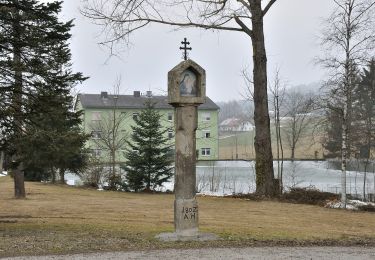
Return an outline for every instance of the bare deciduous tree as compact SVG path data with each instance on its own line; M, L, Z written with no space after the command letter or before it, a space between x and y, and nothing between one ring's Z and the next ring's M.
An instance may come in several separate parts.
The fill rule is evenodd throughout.
M118 154L125 150L126 143L129 137L127 132L124 129L127 119L128 115L124 112L119 111L118 106L119 91L120 83L121 79L118 79L114 87L114 94L105 98L109 99L105 102L110 102L113 106L104 114L100 116L99 120L94 120L90 126L93 136L92 140L95 145L94 149L98 149L107 153L102 157L105 158L108 154L108 161L106 161L110 166L110 170L108 179L110 189L116 189L116 184L118 181L119 176L116 172L116 166L119 162L115 159L118 158Z
M322 46L325 51L324 57L318 61L330 72L330 78L327 85L329 88L329 98L327 99L328 107L332 108L339 112L342 118L342 132L341 157L342 165L341 198L343 207L346 207L346 169L348 157L348 140L350 121L352 94L356 80L357 67L363 64L365 60L371 56L370 52L374 50L375 39L374 24L375 1L371 0L334 0L336 8L331 15L326 21L326 26L323 32L322 39Z
M107 38L105 42L112 48L113 44L121 40L127 41L131 33L152 23L169 25L179 28L195 27L212 30L221 30L245 33L251 39L252 45L254 67L253 71L254 87L254 101L255 105L254 118L256 129L255 145L256 157L257 192L264 195L272 196L275 192L274 187L273 162L271 146L270 123L268 110L267 85L267 60L264 37L263 20L265 16L277 0L187 0L171 0L167 1L153 0L114 0L110 3L106 0L88 0L86 5L82 11L83 15L92 19L97 23L103 26Z
M280 76L280 68L276 68L275 74L273 82L269 88L271 95L271 102L273 106L274 110L274 123L276 138L276 144L277 168L277 172L279 183L279 191L281 195L283 188L283 174L284 154L283 145L281 136L280 113L280 109L283 105L285 96L285 84L282 80Z
M313 118L311 114L313 107L313 103L312 94L303 94L299 92L293 90L287 92L285 102L285 110L287 118L283 129L286 136L286 140L291 151L290 157L293 162L295 158L295 152L297 145L301 138L305 135L307 131L309 126L311 126L312 120Z

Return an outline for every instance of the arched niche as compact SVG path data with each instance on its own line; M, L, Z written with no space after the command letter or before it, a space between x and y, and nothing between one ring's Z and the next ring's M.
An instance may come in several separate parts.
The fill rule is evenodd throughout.
M180 104L203 104L205 101L206 77L205 70L195 62L191 60L187 60L180 63L168 72L168 103L178 106Z
M186 96L195 97L197 96L199 92L198 85L199 80L199 76L195 70L191 67L189 67L182 72L179 79L179 84L180 96Z

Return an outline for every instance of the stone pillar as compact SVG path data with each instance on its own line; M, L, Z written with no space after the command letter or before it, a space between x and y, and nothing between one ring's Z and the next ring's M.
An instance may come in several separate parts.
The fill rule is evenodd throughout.
M194 240L203 241L218 239L215 234L198 233L198 206L196 198L196 132L198 121L198 106L205 103L206 97L205 93L206 87L206 79L205 70L196 63L189 59L180 63L168 72L168 103L172 105L175 109L175 151L176 155L175 160L175 185L174 190L175 194L174 213L175 233L163 233L156 236L163 241Z
M176 127L175 144L176 157L175 166L175 185L174 189L175 193L174 214L175 230L177 237L198 237L198 205L196 199L196 139L195 134L197 127L197 106L191 104L187 105L180 104L182 105L175 107L175 129Z

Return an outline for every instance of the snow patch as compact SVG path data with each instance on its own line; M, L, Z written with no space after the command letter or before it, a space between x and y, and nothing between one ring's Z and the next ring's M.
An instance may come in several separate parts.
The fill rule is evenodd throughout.
M347 202L346 209L349 210L359 210L359 207L362 206L374 206L375 208L375 203L369 202L365 202L357 200L348 200ZM340 201L334 200L336 201L330 201L325 204L325 207L328 208L336 208L336 209L340 208L344 208L344 206L342 202Z

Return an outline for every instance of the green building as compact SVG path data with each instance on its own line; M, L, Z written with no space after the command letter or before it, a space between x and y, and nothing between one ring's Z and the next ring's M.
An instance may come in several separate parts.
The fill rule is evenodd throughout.
M131 131L131 127L134 123L134 118L138 116L144 105L147 100L151 101L162 116L162 124L165 128L169 129L167 133L172 145L174 141L174 108L167 103L168 96L153 96L150 90L144 96L138 91L134 91L133 95L110 95L106 92L101 92L101 94L78 94L75 104L75 110L81 110L83 113L83 128L85 132L91 134L91 139L87 142L87 146L95 156L103 162L108 162L110 157L110 153L115 153L116 163L124 162L124 152L126 148L126 140L130 140ZM218 159L218 116L219 108L211 99L207 97L206 102L198 107L198 128L196 132L196 148L198 160L207 160Z

